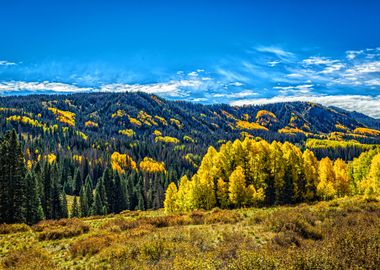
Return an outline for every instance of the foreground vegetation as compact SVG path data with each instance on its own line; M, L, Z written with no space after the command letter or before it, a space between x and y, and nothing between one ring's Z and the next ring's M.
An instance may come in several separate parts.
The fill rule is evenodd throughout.
M208 211L196 211L181 215L166 215L162 210L141 212L137 211L127 211L117 215L76 219L64 219L57 221L44 221L31 227L22 224L0 225L0 253L2 269L34 269L38 265L40 269L376 269L380 263L380 202L375 199L369 200L362 197L350 197L309 205L303 204L293 207L276 207L264 209L244 208L237 210L227 210L215 209Z

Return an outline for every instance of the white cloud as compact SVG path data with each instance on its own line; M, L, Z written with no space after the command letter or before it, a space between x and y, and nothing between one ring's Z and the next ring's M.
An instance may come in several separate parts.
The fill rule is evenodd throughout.
M196 78L194 79L174 80L162 83L142 84L124 84L120 83L112 84L106 84L99 87L82 87L71 84L56 82L50 82L46 81L42 82L32 82L16 81L0 82L0 93L16 93L21 91L42 92L51 91L59 93L68 93L91 92L137 92L139 91L154 94L161 94L161 95L174 97L178 96L182 96L187 89L198 90L202 85L202 81Z
M345 66L344 64L340 63L333 63L335 64L328 65L325 69L320 72L320 73L325 74L330 74L340 70L344 68Z
M182 90L188 88L194 89L198 88L202 85L201 81L197 80L181 80L177 81L173 80L168 82L163 83L143 84L109 84L101 86L99 90L101 92L139 92L139 91L151 94L159 94L167 96L176 97L183 95Z
M232 82L228 85L239 87L245 85L243 83L239 82Z
M282 94L287 94L292 93L294 94L301 93L303 94L311 92L313 88L313 84L300 84L302 85L288 86L276 86L272 88L280 91L278 92Z
M294 54L283 49L279 47L275 46L258 46L260 47L256 47L256 50L263 53L270 53L275 55L280 58L290 58L294 56Z
M278 61L274 60L276 61L271 61L267 62L269 66L274 67L276 66L280 63L282 62Z
M247 89L240 92L232 93L228 94L224 93L213 94L212 96L216 98L242 98L251 96L255 96L259 94L251 90Z
M311 102L319 103L323 105L330 106L334 106L345 109L349 111L357 111L376 118L380 118L380 96L376 96L374 97L370 96L358 95L328 95L322 96L314 95L310 96L306 95L301 95L299 96L277 96L270 98L246 99L231 102L230 104L235 106L268 104L282 102L292 102L296 101Z
M0 66L11 66L16 65L16 63L4 60L0 60Z
M187 76L196 77L198 76L198 72L194 71L187 74L189 75Z
M0 92L9 92L30 91L35 92L44 91L65 92L84 92L93 91L95 88L84 87L80 87L70 84L61 83L57 82L50 82L46 81L42 82L35 82L13 81L9 81L7 82L0 82Z
M303 60L302 62L307 65L330 65L339 62L338 60L332 60L325 57L314 56Z

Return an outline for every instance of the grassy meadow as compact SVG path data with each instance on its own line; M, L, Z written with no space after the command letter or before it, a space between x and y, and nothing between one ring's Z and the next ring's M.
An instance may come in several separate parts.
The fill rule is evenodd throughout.
M380 202L375 199L366 199L362 197L349 197L326 202L321 202L311 205L303 204L290 207L285 206L262 209L246 208L235 210L225 210L197 211L181 215L165 214L162 210L154 211L126 211L121 214L77 219L64 219L56 221L44 221L31 227L23 224L0 225L0 269L7 269L378 269L380 262Z

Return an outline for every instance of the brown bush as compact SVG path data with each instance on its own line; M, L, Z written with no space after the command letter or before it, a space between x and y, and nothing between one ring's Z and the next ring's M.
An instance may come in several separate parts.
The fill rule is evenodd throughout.
M0 224L0 234L7 234L14 233L25 232L30 230L30 228L28 225L24 224Z
M203 224L204 222L205 212L201 210L195 210L197 211L193 211L190 215L190 217L192 220L193 222L191 223L197 225L199 224Z
M121 217L116 218L102 225L102 228L105 229L116 232L117 231L121 231L134 229L139 227L143 227L147 225L156 228L160 228L174 226L178 226L191 224L192 219L187 216L171 215L173 216L146 217L135 220L127 220Z
M204 223L207 224L223 223L224 224L233 224L238 222L243 219L242 218L241 214L240 214L237 212L228 211L224 210L218 210L215 210L208 214L206 216L204 219Z
M78 219L62 219L60 220L51 220L43 221L33 226L33 228L38 234L38 239L42 241L45 240L55 240L64 238L68 238L80 235L89 231L89 226L82 221Z
M25 270L32 269L30 270L41 269L47 270L52 269L56 269L56 268L46 252L42 250L36 249L22 249L13 251L6 256L2 261L2 267L5 269L12 269Z
M285 232L293 232L304 239L322 240L323 236L322 232L315 227L315 226L317 220L315 216L309 211L302 210L298 209L291 209L287 210L283 210L275 212L272 216L267 222L272 231L279 233L280 232L284 232L283 236L278 237L282 238L287 241L289 240L289 237L295 241L293 235Z
M75 257L80 256L93 255L97 253L104 248L110 246L113 242L115 238L113 235L97 235L93 236L90 236L84 239L81 239L72 244L69 249L72 256Z

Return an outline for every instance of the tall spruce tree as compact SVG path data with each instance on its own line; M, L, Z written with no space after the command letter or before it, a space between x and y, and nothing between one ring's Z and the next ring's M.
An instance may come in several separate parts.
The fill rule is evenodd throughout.
M38 192L38 186L37 181L35 175L29 172L26 176L25 180L26 182L27 191L26 196L26 222L29 224L34 224L38 222L43 219L44 219L44 215L40 199Z
M10 131L12 132L7 132L5 136L0 141L0 222L10 223L21 222L26 222L26 184L25 179L26 169L23 154L15 130Z
M72 218L76 218L80 216L78 202L77 196L74 196L73 203L72 205L70 217Z
M80 193L80 215L83 217L88 216L89 212L89 206L87 196L86 187L84 184L81 188Z

